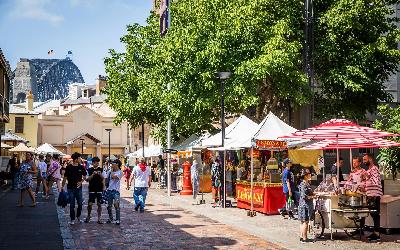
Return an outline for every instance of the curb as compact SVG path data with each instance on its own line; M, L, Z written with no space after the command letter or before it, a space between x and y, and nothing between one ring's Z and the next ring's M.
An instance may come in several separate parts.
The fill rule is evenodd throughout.
M54 197L55 197L54 201L57 209L57 213L60 227L61 236L63 240L63 245L64 249L68 249L75 250L76 248L75 242L72 235L67 217L63 208L57 205L58 190L54 189L53 188Z

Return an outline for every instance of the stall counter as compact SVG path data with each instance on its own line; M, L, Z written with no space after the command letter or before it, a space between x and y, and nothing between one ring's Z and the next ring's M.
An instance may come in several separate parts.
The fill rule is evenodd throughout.
M253 210L269 215L279 214L277 210L285 205L285 197L283 193L283 188L281 183L259 182L253 182ZM236 187L237 208L250 209L251 207L251 184L249 181L237 180Z

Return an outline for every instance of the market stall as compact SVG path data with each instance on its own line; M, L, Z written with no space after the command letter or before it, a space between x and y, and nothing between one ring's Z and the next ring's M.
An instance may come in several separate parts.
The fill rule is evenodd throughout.
M243 201L238 202L240 198L237 194L238 204L238 208L250 209L247 215L252 216L256 215L255 210L267 214L278 214L278 209L285 205L285 198L282 185L280 179L280 172L278 163L281 156L280 151L287 149L287 143L281 139L277 139L281 136L287 135L297 130L285 123L271 112L270 112L264 120L259 124L252 137L248 139L244 144L251 143L250 153L251 159L250 176L251 176L249 184L246 188L250 188L250 198L248 202ZM260 164L258 158L263 154L259 151L265 151L269 152L267 161L264 161L265 165ZM263 192L263 207L260 209L260 203L255 198L256 191L257 193ZM263 191L259 191L262 186Z
M357 183L342 183L334 178L323 180L314 193L316 196L314 202L316 210L313 225L318 231L317 236L322 236L324 232L325 228L330 230L331 240L333 237L333 229L342 229L347 233L347 229L360 229L362 220L370 215L374 210L367 204L366 200L365 190ZM350 121L343 119L333 119L311 128L293 133L285 138L304 138L322 140L302 148L310 150L320 149L325 150L336 149L337 155L337 163L339 160L338 149L369 148L376 148L383 147L400 146L397 142L382 139L382 137L397 136L393 134L367 127L363 127ZM339 174L339 168L337 168L337 177ZM351 233L347 235L353 236Z

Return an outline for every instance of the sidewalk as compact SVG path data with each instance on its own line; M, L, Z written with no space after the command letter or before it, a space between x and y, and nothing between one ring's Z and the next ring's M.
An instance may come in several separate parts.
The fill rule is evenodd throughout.
M165 190L159 190L153 189L148 193L154 199L171 207L179 207L199 215L207 217L211 219L235 228L249 234L254 235L268 241L289 249L361 249L400 249L400 244L394 241L400 239L400 234L388 235L381 234L382 243L370 243L364 238L369 234L368 231L362 241L354 240L347 237L344 232L339 232L334 235L334 239L332 242L326 233L326 239L320 240L314 243L303 244L299 242L299 222L296 220L289 220L283 219L280 215L268 216L259 213L254 217L247 217L246 210L235 208L213 208L211 204L211 194L205 194L204 198L207 204L201 205L192 205L193 201L192 196L182 196L178 194L173 194L170 198L166 195Z
M150 190L147 201L147 205L144 213L135 212L132 195L132 190L124 190L121 185L121 225L109 224L100 225L96 223L97 219L96 206L94 206L92 213L92 219L90 223L84 223L68 226L70 232L62 234L69 236L69 245L65 248L76 249L187 249L281 249L283 248L270 242L244 232L238 229L178 207L168 205L159 200L157 195L153 195L155 190ZM82 219L86 218L87 212L86 210L88 198L87 187L85 183L83 191L84 203L82 214ZM69 219L69 209L68 207L62 211L62 224L65 224ZM102 221L106 221L108 217L105 206L103 204ZM115 211L113 213L115 217Z
M15 207L18 203L20 191L18 190L10 190L0 195L0 249L47 249L52 250L63 249L63 243L58 220L56 207L54 201L54 196L51 196L51 199L47 201L41 198L42 197L37 198L37 206L33 208L29 207L31 203L30 199L27 195L25 198L25 207Z

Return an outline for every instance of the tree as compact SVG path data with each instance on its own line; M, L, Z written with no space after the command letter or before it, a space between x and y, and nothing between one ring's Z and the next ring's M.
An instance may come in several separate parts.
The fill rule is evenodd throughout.
M388 105L380 105L378 108L379 119L375 120L374 125L375 128L397 134L400 134L400 107L393 108ZM384 166L384 171L386 175L392 174L394 180L396 178L397 172L400 168L400 147L393 147L391 148L380 149L380 154L379 152L378 158L379 162ZM393 140L400 142L400 138L393 138Z
M172 3L172 26L164 38L159 37L158 17L154 14L149 15L147 26L128 25L128 33L121 40L127 49L123 54L111 50L105 61L109 82L105 92L111 107L118 112L117 122L126 120L134 127L143 121L160 127L159 136L163 135L167 119L171 118L173 122L173 132L176 137L183 137L212 128L211 124L219 120L219 82L215 79L214 71L232 71L235 75L226 82L226 109L228 113L246 113L252 115L255 121L261 121L269 110L286 115L290 107L295 108L310 102L312 95L303 67L302 59L304 35L303 28L303 1L283 0L179 0ZM379 100L386 100L387 96L383 89L383 81L395 70L400 58L395 46L399 36L392 19L386 16L390 11L384 4L391 1L375 1L371 7L367 0L339 1L315 0L315 7L317 12L315 50L313 54L316 76L320 89L315 98L320 117L335 116L339 113L356 117L373 108ZM362 4L369 5L370 11L364 12ZM172 84L171 92L166 91L167 82Z
M364 0L338 0L334 1L316 0L317 20L314 62L317 81L321 90L316 96L317 115L321 118L331 118L337 116L344 116L348 118L365 119L365 111L375 112L379 102L392 100L389 94L385 91L384 82L388 80L389 75L396 71L400 60L400 56L397 46L399 39L399 29L396 27L394 9L389 6L399 1L380 0L376 1Z

